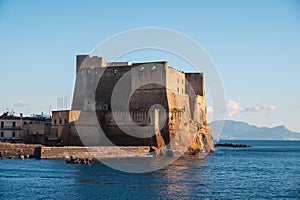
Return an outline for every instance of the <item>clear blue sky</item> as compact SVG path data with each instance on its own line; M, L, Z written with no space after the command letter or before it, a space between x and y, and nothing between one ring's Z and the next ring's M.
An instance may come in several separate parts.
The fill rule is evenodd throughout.
M49 104L55 110L57 97L64 96L72 96L72 92L75 78L75 55L88 53L98 44L110 36L132 28L153 27L169 28L183 33L193 38L204 47L217 65L223 79L229 108L233 114L228 119L240 120L259 126L274 126L282 124L293 130L300 131L299 115L300 111L300 86L299 82L300 70L300 4L297 0L223 1L97 1L29 1L0 0L0 27L1 35L0 40L1 70L0 74L1 92L0 109L10 108L27 114L44 112L49 113Z

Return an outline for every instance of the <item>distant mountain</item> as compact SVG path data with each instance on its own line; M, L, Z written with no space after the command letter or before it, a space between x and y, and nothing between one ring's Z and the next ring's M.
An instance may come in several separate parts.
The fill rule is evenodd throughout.
M224 120L226 121L214 121L210 123L210 125L213 131L213 135L215 140L219 139L222 140L300 140L300 133L290 131L284 126L277 126L273 128L261 127L257 127L244 122L228 120ZM221 134L219 134L221 127L224 122L223 130L222 128Z

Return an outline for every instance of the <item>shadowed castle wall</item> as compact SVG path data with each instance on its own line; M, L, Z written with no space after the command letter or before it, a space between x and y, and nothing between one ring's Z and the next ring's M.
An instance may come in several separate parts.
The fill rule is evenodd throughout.
M105 133L115 145L135 145L158 146L167 145L167 148L193 152L198 149L213 151L212 139L209 127L206 120L206 109L203 77L203 73L183 73L169 67L167 62L158 62L125 64L119 67L117 63L112 63L111 66L105 67L105 60L100 57L87 58L91 61L84 61L85 56L77 58L77 75L73 100L72 109L81 110L82 114L96 110L98 122L94 122L92 126L101 126ZM128 119L132 120L137 126L149 126L149 138L136 138L127 134L114 122L123 123L124 127ZM160 128L160 131L153 131L154 126L153 122L149 121L149 112L154 104L159 104L165 109L167 116L166 120ZM121 98L117 98L114 105L117 112L117 116L112 116L111 105L112 93L119 81L123 89L118 92ZM129 112L131 114L126 113L121 105L127 100ZM133 94L129 94L131 90L135 90Z

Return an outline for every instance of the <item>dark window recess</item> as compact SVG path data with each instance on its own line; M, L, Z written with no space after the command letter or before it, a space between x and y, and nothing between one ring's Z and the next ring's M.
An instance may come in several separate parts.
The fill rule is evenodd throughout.
M1 121L1 128L4 128L4 121Z
M67 120L65 119L64 118L64 123L67 124Z
M57 121L55 119L54 121L54 125L56 125Z
M60 118L59 123L60 124L62 124L62 120Z
M114 69L113 72L114 75L117 75L118 73L118 69Z
M138 117L138 122L142 122L142 117Z
M16 137L16 133L14 131L12 134L12 137Z
M179 88L178 86L177 91L179 94Z
M1 137L4 137L4 132L1 132Z
M13 122L13 125L11 126L16 127L16 122Z
M102 105L101 108L101 110L108 110L108 105Z

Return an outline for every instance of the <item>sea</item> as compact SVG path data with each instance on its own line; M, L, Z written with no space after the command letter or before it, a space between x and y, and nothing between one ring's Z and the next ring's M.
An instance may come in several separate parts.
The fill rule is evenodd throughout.
M224 142L231 142L251 145L251 148L218 147L215 152L203 157L189 157L181 158L164 168L149 173L126 173L111 168L101 163L95 163L91 165L73 164L66 164L64 160L46 160L30 159L0 160L0 199L300 199L300 141L220 141Z

